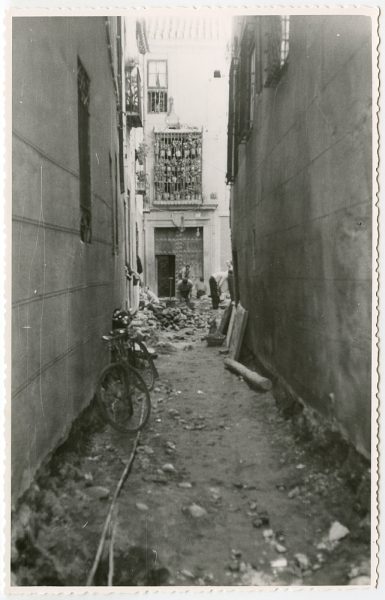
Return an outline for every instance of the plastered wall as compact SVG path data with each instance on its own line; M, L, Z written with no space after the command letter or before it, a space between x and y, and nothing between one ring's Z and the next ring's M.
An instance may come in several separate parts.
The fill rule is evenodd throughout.
M116 100L107 49L105 22L103 18L20 18L13 18L13 186L12 209L13 215L12 250L12 494L15 499L29 484L38 465L63 437L79 412L92 398L98 371L107 358L99 337L109 328L113 307L121 305L126 292L122 264L124 252L113 255L112 236L112 199L115 192L115 152L118 156ZM84 244L80 239L79 177L77 101L77 60L79 56L90 78L90 133L92 201L92 244ZM119 244L123 244L123 202L118 188ZM109 170L109 153L112 158L112 179Z
M368 456L370 449L371 381L371 265L372 199L371 128L372 118L371 93L371 23L368 17L291 17L290 46L288 68L275 88L265 88L256 100L256 113L250 139L239 147L239 169L232 195L233 247L237 255L239 288L242 303L249 312L247 342L262 361L287 381L304 402L335 422L361 452Z

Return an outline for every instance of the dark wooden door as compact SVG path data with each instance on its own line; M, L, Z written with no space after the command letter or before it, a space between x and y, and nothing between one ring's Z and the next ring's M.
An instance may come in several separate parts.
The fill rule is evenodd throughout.
M175 296L175 255L156 255L157 265L158 297L164 297Z

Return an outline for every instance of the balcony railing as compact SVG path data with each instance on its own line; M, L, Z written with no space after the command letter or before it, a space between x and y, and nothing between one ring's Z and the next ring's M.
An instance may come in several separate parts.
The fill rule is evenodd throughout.
M133 127L135 128L142 127L142 109L141 86L141 81L139 69L136 67L128 66L125 71L126 89L126 122L128 127Z

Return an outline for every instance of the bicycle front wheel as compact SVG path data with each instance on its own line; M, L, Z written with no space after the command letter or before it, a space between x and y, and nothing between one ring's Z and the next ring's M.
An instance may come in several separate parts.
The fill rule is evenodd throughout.
M142 429L148 421L150 415L151 405L150 396L146 385L142 377L135 369L121 362L115 362L104 368L100 375L97 386L96 393L96 397L99 408L105 420L115 429L121 432L128 433L134 433Z

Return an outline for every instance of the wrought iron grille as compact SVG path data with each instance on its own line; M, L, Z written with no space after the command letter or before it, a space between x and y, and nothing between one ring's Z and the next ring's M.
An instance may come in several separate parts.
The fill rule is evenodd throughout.
M155 133L155 143L154 147L155 159L154 175L155 193L154 201L183 201L201 201L202 197L202 133L197 131L187 132L172 131Z
M167 112L168 108L168 96L167 91L160 91L148 90L148 113L162 113Z

